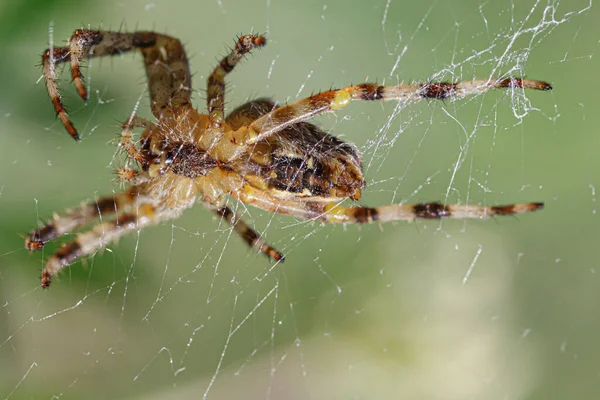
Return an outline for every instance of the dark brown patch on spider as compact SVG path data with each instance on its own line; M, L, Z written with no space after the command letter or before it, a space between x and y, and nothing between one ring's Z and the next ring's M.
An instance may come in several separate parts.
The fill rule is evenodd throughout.
M55 252L54 256L58 259L61 264L66 265L70 264L74 259L78 258L81 254L81 246L77 241L73 241L63 246Z
M276 189L290 192L305 196L330 197L350 197L356 200L356 195L365 186L362 174L359 169L351 168L346 168L345 160L338 160L327 162L320 157L314 156L308 156L308 158L292 158L275 156L271 168L265 168L263 173L270 187Z
M136 223L137 221L137 217L135 214L131 213L125 213L118 216L117 219L112 221L115 227L121 227Z
M228 58L224 58L220 63L221 68L227 73L231 72L234 69L235 65L233 65L226 59Z
M499 87L512 88L517 88L521 89L526 88L544 91L552 90L552 86L548 83L541 81L534 81L524 80L520 78L508 78L499 81L498 84Z
M74 241L64 245L53 254L52 258L61 265L69 265L84 254L78 241ZM41 283L42 288L48 288L50 285L52 276L45 268L42 272Z
M361 223L370 223L378 220L378 212L375 208L363 207L356 207L354 210L354 218L356 222Z
M303 197L315 196L322 197L349 197L356 200L360 197L360 191L364 186L364 179L362 174L360 158L354 146L324 132L315 125L305 122L299 122L275 134L268 142L271 152L272 164L268 166L244 164L249 173L262 176L270 188L291 192ZM256 119L274 109L276 104L268 99L258 99L234 110L232 114L244 116L249 119ZM230 122L233 128L242 125L234 120Z
M173 145L166 153L165 164L168 165L171 171L176 174L185 176L192 179L197 177L206 175L210 170L218 166L218 163L213 158L209 156L207 152L201 150L196 146L192 144Z
M103 34L99 31L84 30L80 29L74 32L72 36L72 40L79 42L78 44L82 46L91 46L96 45L101 42L103 38Z
M69 55L69 49L67 48L53 48L52 51L52 57L55 61L56 62L60 62L66 59ZM48 60L50 60L51 49L46 49L42 55L42 66Z
M493 214L500 216L512 215L517 213L526 211L529 212L538 210L544 208L544 203L538 203L529 203L525 205L526 210L523 210L523 205L513 205L495 206L491 206L490 208Z
M452 83L444 82L437 83L427 83L423 84L419 90L420 97L428 99L434 99L443 100L448 98L452 96L456 93L456 84Z
M227 207L224 207L217 210L216 209L217 214L221 215L223 218L227 220L227 222L232 223L233 223L234 214L232 210Z
M437 202L432 202L428 203L422 203L413 205L413 210L415 218L432 219L436 219L451 216L451 213L447 206L441 203Z
M382 100L383 96L384 87L376 84L362 84L356 86L360 91L361 99L367 101Z
M307 160L298 158L278 157L274 157L272 167L266 169L267 181L270 187L278 190L287 191L294 193L301 193L307 190L311 194L317 196L327 196L332 186L331 182L326 180L324 174L323 165L319 162L312 161L312 165L307 165Z
M156 34L149 32L138 32L133 35L132 41L132 45L137 48L144 48L151 47L156 45L157 39ZM116 46L115 50L123 51Z
M217 77L213 76L210 76L208 79L207 83L210 85L217 85L222 89L224 90L225 88L225 84L222 80ZM230 68L233 69L233 68L234 67Z
M95 202L95 209L96 209L98 213L102 214L109 213L114 213L117 209L117 203L115 199L107 197L105 197Z
M38 229L31 232L26 239L25 246L27 250L34 251L41 250L46 243L50 240L56 237L57 233L54 223L50 222Z

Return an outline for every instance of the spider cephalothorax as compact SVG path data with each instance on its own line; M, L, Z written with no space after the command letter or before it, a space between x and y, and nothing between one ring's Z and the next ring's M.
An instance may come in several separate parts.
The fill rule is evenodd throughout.
M375 207L343 206L338 203L345 199L359 200L364 183L360 158L355 147L328 134L306 121L316 115L345 107L352 101L443 99L480 93L499 88L550 90L551 86L545 82L515 78L477 80L453 83L437 82L408 85L387 86L364 84L323 92L288 105L278 106L269 99L258 99L240 106L224 117L224 78L249 51L266 43L264 36L248 35L240 37L229 55L221 60L208 79L207 96L208 114L201 114L191 104L191 77L186 55L179 39L152 32L127 33L106 31L76 30L66 46L47 50L42 55L43 73L52 102L59 118L74 139L80 139L63 106L56 82L56 63L70 62L72 78L80 96L86 100L87 93L80 71L80 61L86 58L117 54L140 49L145 63L154 122L133 116L124 123L120 144L131 163L118 170L118 176L130 185L125 191L90 202L61 216L57 216L28 235L24 244L28 250L40 250L51 239L77 230L102 217L103 221L86 231L80 232L74 240L60 248L48 259L42 273L42 287L49 287L53 275L79 258L91 254L126 233L167 219L176 218L199 197L204 205L232 224L234 230L252 247L277 261L283 260L282 254L269 245L226 205L228 196L271 212L330 223L365 223L428 218L485 218L533 211L541 208L543 203L529 203L500 206L446 205L437 202L407 205L390 205ZM133 128L144 128L139 140L134 140Z

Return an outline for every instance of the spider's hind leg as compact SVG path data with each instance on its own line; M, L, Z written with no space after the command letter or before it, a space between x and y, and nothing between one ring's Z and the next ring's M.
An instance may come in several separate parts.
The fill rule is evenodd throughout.
M121 211L131 206L135 201L137 195L134 190L130 189L129 190L86 203L76 209L69 211L64 215L55 215L52 219L42 226L31 231L25 239L25 249L32 251L42 250L45 244L55 238L71 232L76 229L98 219Z
M226 206L213 211L225 220L232 225L232 227L245 242L252 248L257 250L265 255L275 261L284 261L284 256L263 240L260 235L245 222L241 218L237 218L232 210Z
M47 261L43 269L41 279L41 285L44 289L50 286L52 277L57 274L60 270L76 261L82 257L93 254L98 250L110 243L115 241L122 236L134 230L140 230L150 225L158 223L162 220L174 218L180 214L180 210L166 209L157 209L154 205L146 203L139 206L129 212L117 214L115 219L95 225L91 230L78 234L76 238L71 242L64 245L53 254Z

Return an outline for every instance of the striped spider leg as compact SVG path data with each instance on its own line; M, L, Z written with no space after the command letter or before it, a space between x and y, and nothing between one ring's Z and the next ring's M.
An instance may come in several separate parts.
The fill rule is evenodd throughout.
M70 135L76 140L80 140L78 133L68 116L62 102L57 83L56 64L66 62L70 62L72 80L81 99L87 100L88 96L82 77L80 66L82 59L120 54L139 49L143 55L149 86L152 113L158 119L172 107L177 107L189 104L191 95L191 76L186 55L182 45L180 41L172 37L152 32L143 31L131 33L79 29L75 31L69 40L67 46L48 49L42 54L42 70L46 85L56 113Z
M424 99L444 100L480 94L496 89L530 89L544 91L552 90L552 86L546 82L516 78L508 78L497 80L476 80L451 83L445 82L431 82L416 84L389 86L384 86L368 83L322 92L290 104L278 107L263 115L251 123L224 137L219 144L222 148L219 155L230 160L240 157L253 145L290 126L309 119L317 115L333 111L347 106L353 101L406 101Z

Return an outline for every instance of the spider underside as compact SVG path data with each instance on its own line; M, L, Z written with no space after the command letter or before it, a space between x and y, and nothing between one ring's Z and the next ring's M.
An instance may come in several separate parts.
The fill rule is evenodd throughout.
M129 184L123 192L89 202L52 219L42 226L31 231L24 242L27 250L41 250L48 241L64 234L72 233L102 218L100 222L85 231L80 231L74 240L62 246L44 264L40 286L48 288L55 273L81 258L91 254L127 233L169 219L176 218L199 198L205 206L227 221L249 246L277 261L283 261L283 255L268 244L226 205L229 197L271 212L330 223L366 223L404 220L450 218L484 218L528 212L543 208L543 203L528 203L499 206L447 205L436 202L407 205L399 204L373 207L339 205L343 199L359 200L364 183L360 158L355 146L342 141L305 121L317 115L347 106L352 101L443 99L464 96L501 88L551 90L551 86L545 82L515 78L458 82L431 82L409 85L383 86L368 83L320 93L287 105L277 106L270 99L257 99L240 106L225 117L224 102L225 77L251 49L264 46L267 40L261 35L242 35L229 55L223 58L207 79L207 114L200 114L191 104L192 85L187 57L180 41L169 36L147 31L130 33L81 29L74 32L65 47L47 49L42 56L43 77L58 117L73 138L80 139L66 112L57 87L56 68L57 63L70 62L71 76L81 98L88 99L80 70L80 60L138 50L144 57L154 122L133 116L124 123L119 146L123 149L129 162L117 171L119 178ZM133 139L134 128L143 129L138 141Z

